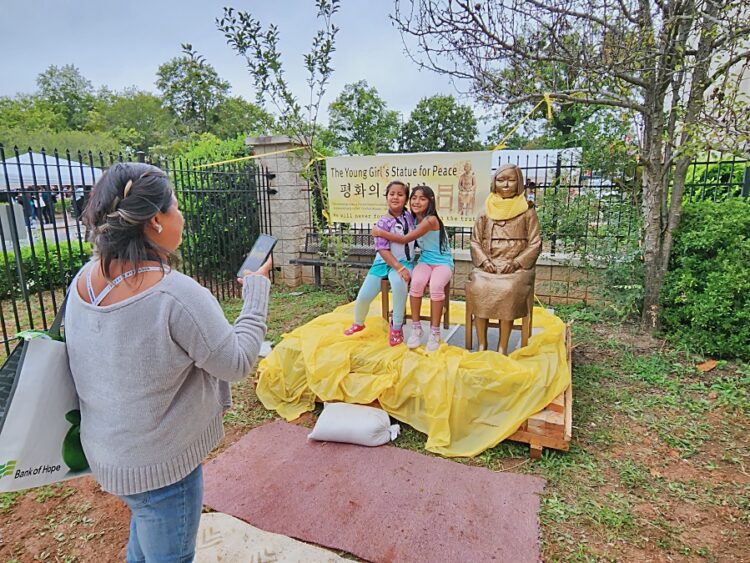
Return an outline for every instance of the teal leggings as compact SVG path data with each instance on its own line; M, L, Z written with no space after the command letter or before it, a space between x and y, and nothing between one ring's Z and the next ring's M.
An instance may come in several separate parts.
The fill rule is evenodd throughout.
M371 303L380 292L380 286L381 278L374 275L367 275L358 293L355 304L354 322L359 325L363 325ZM393 327L397 329L402 326L404 319L408 287L396 270L391 269L388 276L393 297Z

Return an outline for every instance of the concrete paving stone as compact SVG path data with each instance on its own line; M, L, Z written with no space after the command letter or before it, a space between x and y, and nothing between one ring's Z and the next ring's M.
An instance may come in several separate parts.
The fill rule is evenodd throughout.
M198 534L194 563L336 563L347 561L330 551L301 542L286 536L262 530L224 513L202 513Z

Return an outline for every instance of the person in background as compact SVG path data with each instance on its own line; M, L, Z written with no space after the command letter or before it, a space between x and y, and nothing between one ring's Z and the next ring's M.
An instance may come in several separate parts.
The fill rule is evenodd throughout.
M83 220L92 232L94 256L75 277L70 288L64 327L70 367L80 401L82 445L93 474L104 490L120 497L132 511L126 561L193 561L203 493L202 461L223 437L223 413L232 404L229 383L246 377L254 367L264 336L270 284L271 259L256 272L247 272L242 280L244 305L234 324L228 323L215 297L193 279L173 269L175 253L181 242L184 220L166 175L158 167L140 163L118 163L109 168L97 182Z

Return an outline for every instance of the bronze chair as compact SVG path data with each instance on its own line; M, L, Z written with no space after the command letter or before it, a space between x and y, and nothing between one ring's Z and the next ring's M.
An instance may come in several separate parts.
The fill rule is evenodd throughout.
M522 323L518 324L514 321L511 330L521 330L521 347L527 346L530 338L533 324L533 317L534 295L533 291L529 293L528 302L528 314L520 319ZM470 300L467 293L466 304L465 331L465 346L467 350L471 350L473 345L473 332L475 316L474 316ZM498 352L501 352L503 342L508 342L510 334L503 334L500 322L492 322L488 320L488 328L498 328L501 332L498 343ZM507 355L507 349L504 353Z

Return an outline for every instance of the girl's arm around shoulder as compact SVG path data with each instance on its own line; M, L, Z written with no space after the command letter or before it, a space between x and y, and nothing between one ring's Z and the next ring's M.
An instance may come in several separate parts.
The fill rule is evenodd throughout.
M179 295L173 295L176 301L170 320L170 330L174 340L200 368L219 380L238 381L248 375L255 364L266 330L266 319L271 281L264 276L251 275L244 278L243 293L244 305L233 325L228 322L217 300L208 290L189 278L191 284L185 283Z
M404 244L411 242L431 231L439 229L439 225L436 218L433 216L429 216L419 223L414 230L410 231L405 235L390 232L386 232L376 227L373 230L373 236L381 237L393 242Z

